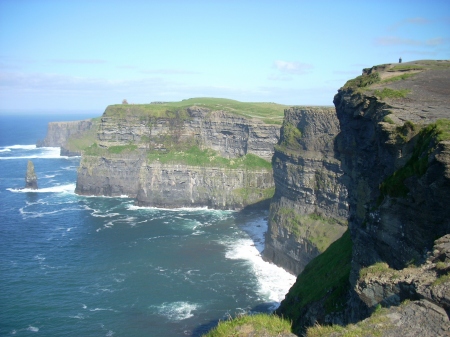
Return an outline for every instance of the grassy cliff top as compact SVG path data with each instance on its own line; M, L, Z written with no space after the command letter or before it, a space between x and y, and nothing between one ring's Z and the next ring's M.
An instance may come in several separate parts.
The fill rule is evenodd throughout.
M419 124L429 124L441 119L450 119L450 60L420 60L404 63L384 64L365 69L361 75L346 82L342 89L352 91L367 96L373 96L389 105L391 113L390 117L393 122L400 125L405 121L409 121Z
M104 113L104 116L112 117L117 116L135 115L140 116L166 117L168 112L173 112L183 110L195 106L202 108L206 108L212 111L223 111L248 118L256 118L268 124L281 124L283 119L285 109L290 106L275 103L253 102L242 102L234 100L221 98L209 98L202 97L186 99L178 102L160 102L148 104L118 104L108 106Z

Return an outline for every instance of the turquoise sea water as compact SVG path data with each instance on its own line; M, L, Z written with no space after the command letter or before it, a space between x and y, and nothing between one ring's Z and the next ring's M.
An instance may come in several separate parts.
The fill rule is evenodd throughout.
M130 198L81 197L74 193L79 158L59 157L59 148L35 148L34 143L45 136L48 121L82 119L86 116L0 116L0 336L199 336L216 324L218 320L246 311L271 311L282 299L296 278L281 269L262 260L263 234L267 228L267 212L238 212L197 209L168 210L136 207ZM38 178L39 191L22 190L28 160L33 160Z

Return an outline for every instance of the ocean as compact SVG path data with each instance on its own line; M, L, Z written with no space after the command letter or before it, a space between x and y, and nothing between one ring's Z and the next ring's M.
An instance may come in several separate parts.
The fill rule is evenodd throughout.
M174 210L138 207L126 196L118 198L77 196L74 192L80 157L60 157L58 148L35 148L36 140L45 138L48 121L77 120L97 116L75 115L10 115L2 114L0 121L0 336L7 336L200 336L220 321L245 312L269 312L276 308L295 281L294 276L260 258L267 224L268 211L222 211L203 208ZM38 191L23 190L28 159L33 161L38 179Z

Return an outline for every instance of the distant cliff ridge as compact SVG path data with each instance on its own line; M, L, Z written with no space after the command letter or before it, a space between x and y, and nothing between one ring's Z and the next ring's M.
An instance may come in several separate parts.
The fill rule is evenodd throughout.
M273 195L274 185L270 161L274 146L278 142L280 125L264 123L265 118L256 118L252 107L257 103L244 103L228 100L199 98L180 102L143 105L117 105L108 107L101 119L95 144L84 151L78 173L76 193L88 195L127 195L136 199L137 204L158 207L194 207L205 206L222 209L238 209L267 200ZM271 105L267 109L267 118L273 118L268 122L277 122L279 107Z
M276 190L270 206L269 227L266 237L264 253L265 258L297 274L301 272L310 260L322 252L345 232L348 214L347 190L343 181L343 172L334 152L334 139L340 130L334 108L305 108L295 107L286 110L279 143L275 148L275 152L272 160Z
M84 148L91 145L98 126L97 120L89 119L87 120L60 122L51 122L48 124L48 128L46 136L44 139L37 142L37 147L61 147L61 155L66 156L79 156Z

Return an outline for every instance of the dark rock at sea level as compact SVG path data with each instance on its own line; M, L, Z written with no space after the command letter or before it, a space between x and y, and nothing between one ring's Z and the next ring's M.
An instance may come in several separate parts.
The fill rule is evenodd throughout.
M31 189L35 190L38 189L37 181L37 177L35 171L33 162L29 160L27 166L27 170L25 180L25 188L27 189Z

